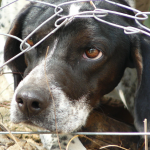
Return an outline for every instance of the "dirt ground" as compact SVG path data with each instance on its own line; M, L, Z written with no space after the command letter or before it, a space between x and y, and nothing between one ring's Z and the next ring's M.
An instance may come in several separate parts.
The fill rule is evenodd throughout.
M16 125L10 122L10 103L13 95L13 91L12 87L8 83L3 75L0 75L0 131L8 130L11 131L36 131L39 129L28 126L26 126L22 124L18 124ZM12 136L10 134L6 135L4 135L0 134L0 150L18 150L22 149L23 150L45 150L42 146L39 136L40 135L34 134L16 134ZM14 139L15 137L15 141Z

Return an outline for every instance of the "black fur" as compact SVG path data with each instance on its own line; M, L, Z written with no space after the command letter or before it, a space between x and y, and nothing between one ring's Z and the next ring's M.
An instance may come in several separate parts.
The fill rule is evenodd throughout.
M48 45L50 47L48 55L49 56L55 41L57 39L57 43L56 48L51 59L47 60L47 75L53 74L57 83L53 83L58 87L61 87L62 91L69 97L70 101L74 102L84 95L88 93L87 102L93 110L99 102L101 97L114 89L122 78L124 71L127 67L135 67L137 70L139 82L135 100L135 125L139 131L143 131L143 121L146 117L148 120L148 131L150 131L150 95L150 74L150 39L148 36L141 34L133 34L129 35L125 34L123 30L100 22L92 18L76 18L66 25L62 26L58 31L48 38L33 50L26 53L9 64L10 69L14 72L24 73L24 76L14 74L15 88L16 88L20 81L28 75L36 66L40 64L42 60L45 56ZM37 4L30 4L27 8L22 11L14 22L11 29L10 33L24 39L31 32L40 24L50 16L54 14L54 8L45 5ZM8 37L5 48L5 61L6 61L20 52L19 46L20 42ZM54 29L54 23L58 17L56 17L49 22L37 31L32 37L34 43L36 43L51 31ZM111 22L126 26L138 27L134 20L116 15L108 14L104 19ZM132 15L135 15L132 11L110 4L104 1L95 1L96 8L108 9ZM103 53L102 57L96 60L92 60L83 58L84 52L90 48L94 48L99 50ZM89 2L85 2L79 11L89 10L93 10L93 6L91 6ZM46 0L50 2L58 4L65 1L60 0L55 2L56 1ZM67 6L62 14L67 14L68 12L69 6ZM37 85L37 91L41 91L43 85ZM127 5L123 0L114 0L117 2ZM24 85L24 89L29 88L33 88L29 85ZM40 121L40 113L36 116ZM48 92L47 88L44 92ZM49 97L50 103L52 101Z

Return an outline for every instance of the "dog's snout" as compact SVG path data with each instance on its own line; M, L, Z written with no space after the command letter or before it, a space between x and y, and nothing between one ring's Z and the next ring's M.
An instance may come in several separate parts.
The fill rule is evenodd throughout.
M36 90L30 90L30 88L24 88L18 92L16 96L16 101L21 112L22 112L28 116L36 115L37 114L41 112L41 111L46 109L49 104L49 102L45 95L42 91Z

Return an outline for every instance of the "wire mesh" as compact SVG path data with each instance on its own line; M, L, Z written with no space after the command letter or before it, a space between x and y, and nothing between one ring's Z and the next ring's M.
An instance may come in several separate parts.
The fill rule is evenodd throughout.
M58 4L58 5L51 4L43 1L31 0L25 0L27 1L35 3L41 3L41 5L47 5L47 6L55 8L54 14L51 16L41 24L28 35L25 39L21 39L16 36L11 35L6 33L0 33L1 36L4 36L13 38L21 42L20 47L21 52L0 66L0 70L1 69L10 62L26 52L32 50L45 40L45 39L49 37L62 27L63 25L67 23L74 18L89 18L87 17L93 18L100 22L102 22L109 25L115 27L113 28L118 28L123 29L125 34L144 34L148 36L150 36L150 29L144 26L141 22L146 20L150 14L150 12L142 12L134 8L129 7L109 0L99 0L100 1L104 1L113 5L130 10L132 10L135 14L135 16L130 15L114 11L98 8L97 8L94 3L98 0L89 1L91 0L82 0L70 1ZM55 26L54 30L53 30L42 39L32 46L29 45L26 41L37 31L48 22L54 18L54 17L59 16L59 17L55 22ZM71 15L62 15L63 10L63 6L65 6L70 5L74 3L79 3L81 2L85 2L89 3L93 6L93 10L91 11L85 11L81 12ZM108 14L113 14L125 17L132 19L134 19L136 22L140 27L141 28L137 28L130 26L125 26L118 24L109 22L104 19ZM127 133L121 132L94 132L77 132L71 134L76 134L81 135L79 134L86 135L134 135L150 135L149 131L148 133L142 132L131 132ZM49 134L52 133L47 131L31 132L19 132L15 131L17 132L11 132L13 134ZM16 0L2 7L0 7L0 10L4 9L8 6L18 1L19 0ZM0 134L8 134L9 132L0 132ZM23 50L24 43L28 47L24 49ZM58 23L61 22L60 24Z

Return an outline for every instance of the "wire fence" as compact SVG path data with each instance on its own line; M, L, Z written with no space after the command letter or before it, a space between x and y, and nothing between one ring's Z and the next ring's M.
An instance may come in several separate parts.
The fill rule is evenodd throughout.
M60 14L64 11L63 10L62 6L66 6L74 3L85 2L92 2L89 0L83 0L71 1L59 4L60 5L56 5L41 1L30 0L26 0L28 1L36 3L40 3L44 5L46 5L50 7L54 7L55 8L55 12L53 16L51 16L41 24L34 30L24 39L19 39L21 38L8 34L4 33L0 33L0 35L11 37L21 42L20 47L21 52L6 62L1 66L0 67L1 68L9 63L13 60L15 59L26 52L31 50L38 46L41 43L50 36L54 33L65 24L74 18L78 18L83 17L81 18L91 17L96 19L96 20L104 23L114 27L123 29L125 34L130 34L141 33L150 36L150 29L142 24L140 21L145 21L150 13L150 12L142 12L136 9L117 3L113 2L109 0L104 0L107 2L113 5L116 5L120 7L125 8L134 12L135 12L135 16L130 15L122 13L109 10L102 9L98 8L97 9L93 2L92 4L94 9L93 11L88 11L80 12L76 14L72 15L62 15ZM26 41L37 31L48 22L57 16L60 16L60 18L56 20L55 25L55 29L54 29L42 39L33 46L30 46ZM141 28L141 29L130 26L124 26L106 21L102 18L105 17L110 13L111 14L115 14L121 16L123 16L129 18L134 19L136 22ZM8 5L1 7L0 10L17 1L17 0L13 2L8 4ZM23 49L23 46L24 44L28 47L25 49ZM59 24L60 21L62 21L63 22ZM93 0L95 1L97 0Z
M89 18L87 17L93 18L100 22L102 22L115 28L123 29L125 34L144 34L148 36L150 36L150 29L142 24L141 22L142 22L148 19L148 15L150 15L150 12L142 12L134 8L129 7L109 0L99 0L100 1L104 1L112 5L116 5L116 6L130 10L132 10L135 14L135 16L130 15L119 12L109 10L98 8L97 8L94 3L98 0L89 1L91 0L84 0L68 1L57 5L42 1L32 0L26 0L26 1L35 3L39 3L42 5L46 5L55 9L54 14L51 16L41 24L35 29L24 39L20 39L19 37L11 35L6 33L1 33L0 31L0 36L4 36L13 38L21 42L20 47L21 52L0 66L0 70L6 65L21 55L28 51L32 50L53 34L58 30L65 24L67 23L74 18ZM27 43L27 41L31 36L48 22L57 16L59 16L59 17L55 22L55 27L52 31L39 41L32 46ZM66 6L70 5L74 3L79 3L81 2L85 2L89 3L93 6L93 10L85 11L76 13L72 15L64 15L63 12L63 7ZM136 22L140 27L141 28L137 28L130 26L125 26L107 21L104 19L108 14L112 14L116 15L121 16L135 20ZM123 132L77 132L71 134L84 135L123 135L125 136L130 135L134 136L141 135L150 135L150 132L127 132L129 133ZM50 134L52 133L47 131L31 132L27 132L21 131L23 132L19 132L15 131L17 132L10 132L13 134ZM4 9L8 6L18 1L19 0L16 0L4 6L0 7L0 10ZM0 134L9 134L9 132L3 131L4 132L0 132ZM23 49L25 44L27 48Z

